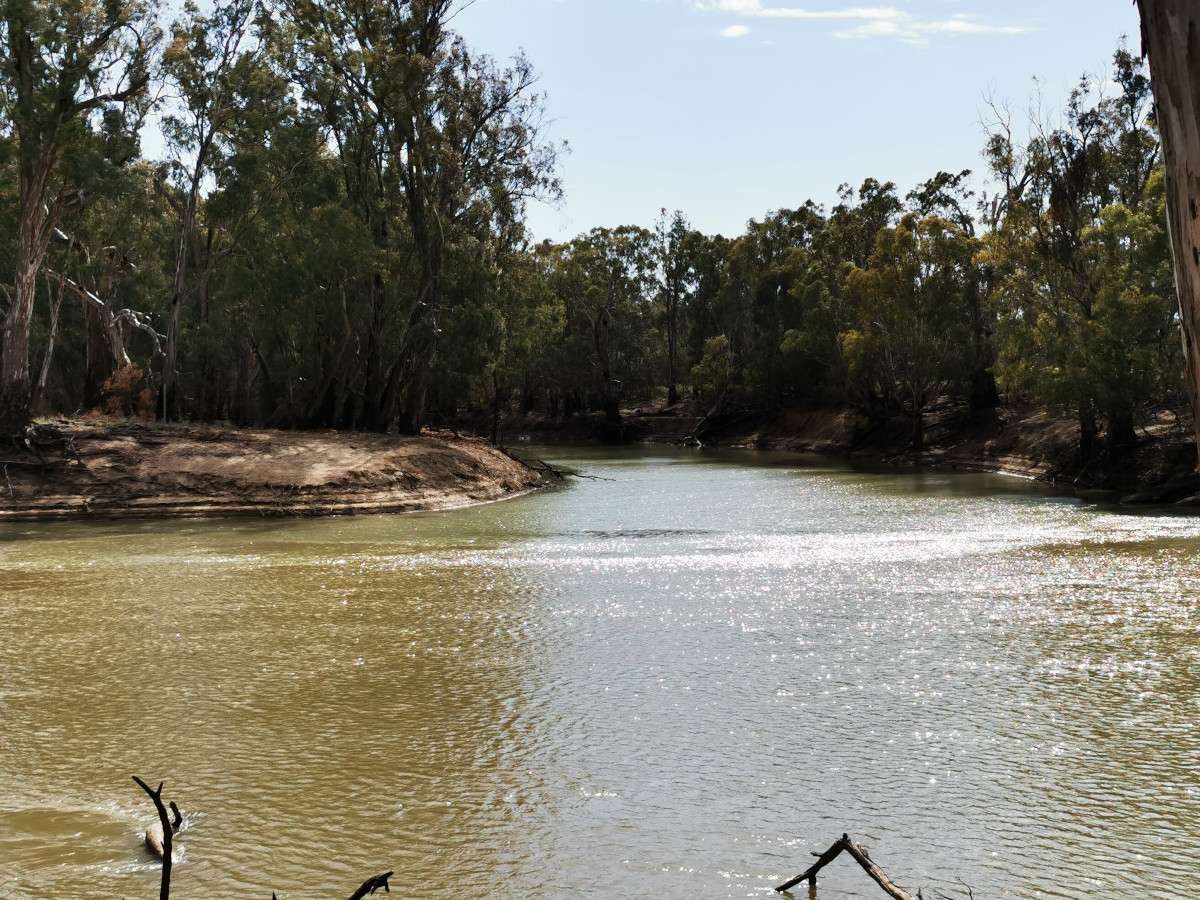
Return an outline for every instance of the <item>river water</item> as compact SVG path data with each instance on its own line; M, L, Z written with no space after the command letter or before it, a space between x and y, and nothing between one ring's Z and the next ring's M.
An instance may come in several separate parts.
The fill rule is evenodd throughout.
M1118 512L991 475L854 471L800 456L648 449L541 451L593 478L512 502L442 514L324 520L3 526L0 541L0 899L155 897L159 872L138 841L153 808L129 776L161 781L186 813L173 885L175 897L346 897L367 877L391 869L398 897L765 897L846 831L903 887L974 897L1186 897L1200 859L1200 518ZM820 898L883 896L850 859L840 858L821 875Z

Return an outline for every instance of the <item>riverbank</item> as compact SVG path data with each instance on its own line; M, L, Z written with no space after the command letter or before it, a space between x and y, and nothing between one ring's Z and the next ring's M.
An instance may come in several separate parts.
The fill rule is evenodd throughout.
M906 467L928 466L1002 473L1087 492L1106 491L1136 503L1181 503L1200 506L1200 479L1196 474L1196 453L1190 421L1165 412L1139 429L1137 446L1122 449L1118 458L1109 461L1102 451L1083 461L1079 455L1079 425L1073 420L1050 416L1035 407L1011 405L972 415L965 404L947 402L936 405L925 414L922 450L913 451L913 418L904 415L878 420L850 406L788 409L765 413L742 409L705 421L701 411L685 403L672 407L633 404L622 410L624 420L618 431L604 424L601 415L576 416L564 421L535 414L505 419L502 431L506 441L590 441L611 439L673 443L699 440L706 446L802 452L882 462Z
M500 500L536 489L542 484L541 476L480 440L444 434L401 437L391 435L327 432L288 432L208 427L54 423L73 447L43 449L42 462L32 454L11 450L1 453L4 479L0 483L0 522L86 518L271 517L367 514L446 509Z

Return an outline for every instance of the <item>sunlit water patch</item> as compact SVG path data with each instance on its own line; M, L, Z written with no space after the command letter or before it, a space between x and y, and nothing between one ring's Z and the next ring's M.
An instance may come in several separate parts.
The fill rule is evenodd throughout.
M1194 518L1119 513L993 476L852 471L783 455L652 451L544 451L541 455L601 478L498 506L442 514L317 521L11 526L0 534L0 898L152 896L159 872L139 842L152 811L129 775L161 780L188 814L175 881L178 896L345 896L369 875L392 868L398 895L761 897L848 830L901 885L962 895L961 878L980 897L1173 896L1200 865L1189 835L1199 834L1200 528ZM820 897L872 896L878 889L847 861L822 875Z

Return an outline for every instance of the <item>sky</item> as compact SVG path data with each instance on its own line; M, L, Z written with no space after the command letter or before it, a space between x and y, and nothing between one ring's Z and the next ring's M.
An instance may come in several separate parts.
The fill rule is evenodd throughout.
M662 209L683 211L695 229L734 237L772 210L799 206L809 199L831 207L843 182L856 188L866 177L895 182L902 195L940 171L972 170L975 190L989 190L982 158L989 98L1009 106L1018 125L1035 102L1053 117L1084 72L1106 75L1122 34L1138 49L1138 17L1131 0L882 0L887 5L820 0L797 5L791 0L474 0L459 11L452 24L473 48L504 61L522 49L540 75L538 89L546 95L548 137L571 145L560 166L566 200L557 207L532 205L527 220L534 239L566 240L593 227L633 224L652 228Z

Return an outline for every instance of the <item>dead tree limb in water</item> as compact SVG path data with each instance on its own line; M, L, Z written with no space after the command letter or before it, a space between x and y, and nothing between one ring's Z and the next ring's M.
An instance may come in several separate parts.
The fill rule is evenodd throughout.
M161 781L157 790L152 790L147 783L136 775L132 778L153 800L159 816L159 821L163 831L162 865L162 872L160 892L160 900L168 900L172 862L172 830L166 809L161 798L163 783Z
M797 877L777 887L776 892L784 892L807 879L810 885L816 885L816 873L828 864L844 850L851 855L888 895L898 900L916 900L913 895L894 885L883 871L871 861L865 849L850 838L848 834L845 834L824 853L819 855L819 859L814 865Z
M374 894L376 890L382 887L386 892L390 893L390 888L388 884L388 880L394 872L390 871L381 875L370 878L359 887L351 897L350 900L358 900L370 894ZM274 891L272 893L272 900L278 900Z
M348 900L359 900L369 894L374 894L378 888L383 888L385 892L390 893L390 888L388 884L388 880L394 872L389 871L381 875L373 877L369 879L361 885Z

